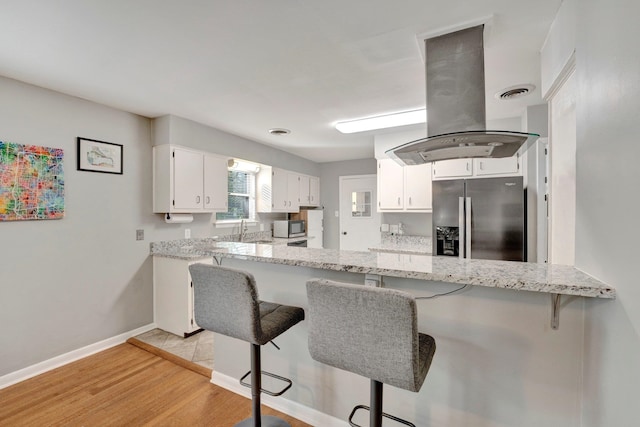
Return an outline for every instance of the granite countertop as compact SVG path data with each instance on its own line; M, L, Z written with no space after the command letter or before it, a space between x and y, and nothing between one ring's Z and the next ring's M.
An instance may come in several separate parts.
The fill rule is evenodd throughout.
M367 248L371 251L376 252L384 252L404 254L427 255L432 255L432 249L431 245L429 245L418 243L385 243L373 247Z
M285 244L271 244L228 242L221 242L211 239L187 239L174 241L151 243L151 252L153 256L193 260L207 257L232 258L261 262L348 272L375 274L386 276L464 284L489 287L601 298L615 298L615 289L603 283L574 267L568 266L502 261L471 260L448 257L396 253L347 251L286 246Z
M403 235L387 233L382 232L381 235L381 241L379 245L368 248L370 251L379 252L385 252L422 255L432 255L432 240L430 236Z

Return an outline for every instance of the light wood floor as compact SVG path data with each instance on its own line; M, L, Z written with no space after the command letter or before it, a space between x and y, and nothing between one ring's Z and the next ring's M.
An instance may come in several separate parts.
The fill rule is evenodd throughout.
M6 388L0 391L0 426L208 426L223 427L230 426L250 416L251 410L250 400L212 384L207 373L194 371L129 343L125 343ZM309 425L264 406L263 414L279 416L288 421L292 427L310 427Z

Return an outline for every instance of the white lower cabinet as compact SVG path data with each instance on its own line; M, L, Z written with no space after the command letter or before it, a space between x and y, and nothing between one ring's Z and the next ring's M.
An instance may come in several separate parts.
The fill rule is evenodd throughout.
M195 323L194 306L194 298L192 281L188 269L191 264L200 263L212 265L213 261L211 257L195 260L185 260L155 256L153 260L154 306L154 321L157 327L163 330L185 338L201 328Z

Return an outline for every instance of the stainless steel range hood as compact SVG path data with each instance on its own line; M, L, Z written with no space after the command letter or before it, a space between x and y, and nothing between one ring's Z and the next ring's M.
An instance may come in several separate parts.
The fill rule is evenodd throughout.
M406 143L385 152L400 164L413 165L442 160L462 158L496 158L509 157L526 150L540 136L532 133L486 130L483 33L484 25L477 26L425 40L427 101L427 138Z

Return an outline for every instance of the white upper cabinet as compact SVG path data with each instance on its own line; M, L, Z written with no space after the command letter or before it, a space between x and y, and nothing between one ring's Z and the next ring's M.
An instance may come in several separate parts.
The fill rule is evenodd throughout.
M257 208L258 212L299 212L301 206L319 206L319 178L265 165L260 170L257 176Z
M311 207L315 207L319 206L319 178L317 177L305 175L299 175L300 179L299 183L300 193L300 206Z
M319 177L310 176L309 179L309 206L317 207L320 206L320 181Z
M398 164L394 161L390 159L382 159L378 161L377 185L378 195L378 211L383 211L387 210L392 211L403 210L404 206L403 199L404 201L404 176L403 167Z
M458 178L471 177L473 174L473 163L472 159L456 159L454 160L447 160L434 162L432 166L433 179L452 178Z
M299 187L298 176L286 170L268 166L262 166L257 176L257 190L258 194L257 207L258 212L299 212ZM291 193L289 189L291 186Z
M404 206L406 210L432 211L432 186L431 184L432 164L421 164L423 165L407 166L404 167L404 197L405 201Z
M411 166L401 166L391 159L382 159L378 161L378 211L383 212L387 211L392 212L430 212L432 208L431 179L431 164Z
M440 161L433 163L433 180L445 179L468 178L502 176L517 176L522 175L521 160L518 154L512 157L493 159L478 158L474 159L460 159Z
M153 210L157 213L191 213L227 211L227 161L225 157L173 145L161 145L153 147Z
M304 175L299 175L299 200L300 206L310 206L310 176Z
M301 177L300 174L292 172L287 172L287 212L298 212L300 207L300 181Z
M174 185L173 192L172 208L179 209L194 209L199 210L203 209L204 181L204 171L203 154L198 152L174 148L172 152L173 168Z
M520 157L516 155L511 157L494 159L474 159L474 171L476 176L499 175L517 175L521 174L520 167Z
M228 209L228 179L227 158L214 155L208 153L204 155L204 209L219 212L226 212Z

